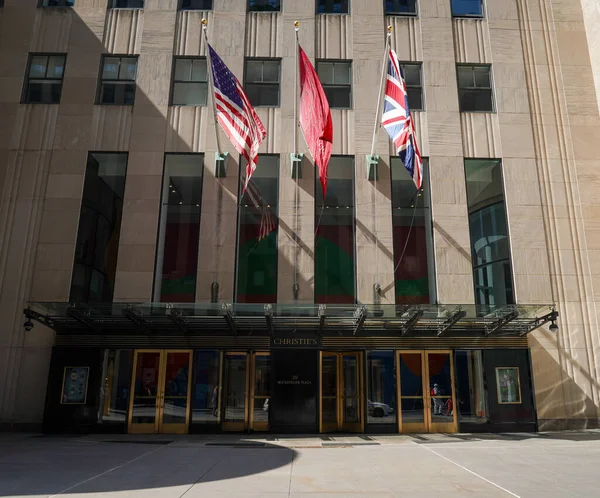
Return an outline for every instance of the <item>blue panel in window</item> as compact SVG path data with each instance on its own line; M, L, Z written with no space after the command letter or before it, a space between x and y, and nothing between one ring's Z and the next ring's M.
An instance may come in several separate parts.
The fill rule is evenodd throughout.
M482 0L452 0L452 16L464 16L483 17L483 4Z

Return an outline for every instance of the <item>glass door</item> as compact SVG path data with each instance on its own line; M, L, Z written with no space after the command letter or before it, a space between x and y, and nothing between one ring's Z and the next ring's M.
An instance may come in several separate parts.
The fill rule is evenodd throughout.
M453 373L453 359L450 351L416 351L397 351L397 366L399 410L398 424L399 432L406 433L431 432L444 432L448 433L457 432L457 419L454 407L455 397Z
M248 412L248 385L249 381L248 370L248 353L227 353L224 359L223 382L223 396L222 400L224 413L222 427L223 431L232 431L241 432L247 430Z
M404 433L412 433L427 432L427 428L425 390L425 379L423 355L423 351L398 351L397 363L398 393L398 422L399 432Z
M321 352L321 397L320 432L327 432L345 431L350 432L362 432L364 428L363 408L362 353L358 352L344 353Z
M426 351L426 371L428 382L426 396L428 399L428 418L429 432L439 432L452 433L457 432L457 417L455 408L455 389L453 375L454 370L453 365L453 356L450 351Z
M252 365L251 369L252 375L251 384L250 419L250 428L254 431L269 431L269 409L271 390L271 357L270 353L257 352L252 354Z
M191 351L139 350L135 351L132 385L132 393L129 414L129 433L163 433L186 434L189 423L189 396L191 379L190 375Z

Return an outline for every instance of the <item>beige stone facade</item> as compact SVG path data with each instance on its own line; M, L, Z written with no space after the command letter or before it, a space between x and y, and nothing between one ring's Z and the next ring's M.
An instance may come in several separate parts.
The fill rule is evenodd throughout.
M600 89L600 12L594 0L486 0L485 19L451 18L450 0L420 0L418 17L385 17L381 0L351 0L351 15L315 15L314 0L284 0L281 14L246 13L246 0L214 0L213 12L178 11L178 0L146 0L144 10L107 9L107 0L76 0L74 8L38 8L38 0L4 0L0 20L0 425L41 423L54 332L38 324L30 333L23 329L23 311L28 301L68 301L87 154L91 151L128 151L128 168L114 299L121 302L151 302L164 152L205 152L205 166L196 299L209 301L212 282L219 282L219 302L231 302L234 293L237 213L238 155L222 133L220 142L231 155L226 179L214 177L215 135L210 107L174 107L169 105L173 55L206 55L200 19L208 17L208 37L229 68L242 79L245 57L281 57L281 107L257 109L269 135L260 152L280 154L278 301L293 303L294 268L299 268L299 302L314 303L314 170L310 159L305 159L298 204L290 167L294 128L294 20L301 21L300 41L310 58L347 59L353 63L353 109L333 110L334 154L355 155L357 302L373 303L373 284L381 284L382 299L394 302L389 156L392 151L384 132L379 133L376 152L383 158L378 182L367 180L364 157L370 152L386 25L393 26L392 44L401 60L422 62L425 111L416 113L417 132L423 155L429 157L438 303L474 303L463 158L502 159L516 298L519 304L556 304L560 315L557 334L543 327L530 336L539 429L596 426L600 418L600 199L600 117L597 93ZM101 54L139 54L136 101L134 107L94 105ZM66 53L67 61L60 105L20 104L28 57L31 52ZM459 113L456 74L456 63L492 64L496 113ZM299 251L291 235L295 230L301 242ZM309 153L301 139L301 152Z

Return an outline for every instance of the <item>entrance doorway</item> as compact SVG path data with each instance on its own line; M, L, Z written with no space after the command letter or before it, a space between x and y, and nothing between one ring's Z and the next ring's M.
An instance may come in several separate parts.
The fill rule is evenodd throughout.
M249 430L254 431L269 431L269 409L271 389L271 355L267 352L230 352L225 354L223 376L223 430L241 432Z
M455 407L455 396L453 356L450 351L397 351L397 359L396 363L398 384L398 432L409 433L430 432L453 433L457 432L457 417Z
M160 433L181 434L187 433L190 413L190 402L189 397L191 381L190 370L192 355L192 351L168 350L136 350L134 357L133 374L132 378L128 427L129 433L140 434Z
M334 352L320 352L320 361L321 396L319 426L321 432L360 432L364 431L363 400L363 393L362 352L354 352L340 353Z

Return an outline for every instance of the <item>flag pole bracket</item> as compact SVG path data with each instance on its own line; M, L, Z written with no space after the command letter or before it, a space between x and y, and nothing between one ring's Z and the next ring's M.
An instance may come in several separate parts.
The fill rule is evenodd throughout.
M227 178L227 168L228 158L229 154L227 152L223 153L218 153L218 151L215 155L215 178Z
M297 153L290 153L291 169L291 179L297 179L295 178L302 179L302 163L304 154L300 153L296 154Z
M373 181L378 180L378 170L380 155L366 155L366 167L367 177L369 181Z

